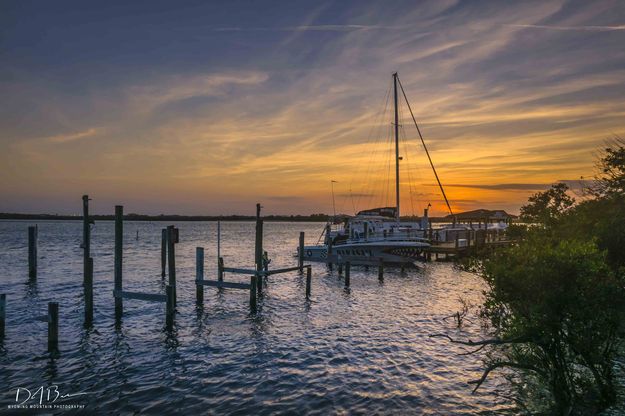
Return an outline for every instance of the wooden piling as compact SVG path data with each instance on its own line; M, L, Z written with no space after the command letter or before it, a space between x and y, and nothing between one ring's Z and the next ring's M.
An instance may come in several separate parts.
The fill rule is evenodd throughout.
M166 285L166 326L168 330L171 330L173 326L175 314L175 288L171 285Z
M257 217L256 223L255 246L255 271L259 272L263 271L263 233L263 221ZM258 292L262 294L262 288L263 282L262 278L258 278L256 283ZM257 204L257 215L259 215L260 211Z
M161 275L163 279L166 275L167 255L167 236L168 232L166 228L164 228L163 230L162 228L161 249Z
M218 260L218 281L223 281L224 271L223 272L224 265L224 261L222 257L219 257Z
M381 258L379 259L378 272L378 277L379 281L383 281L384 279L384 266L383 259Z
M5 333L6 311L6 294L0 294L0 340L1 340L5 337Z
M327 265L330 271L334 270L333 269L332 256L333 248L331 240L328 244L327 253L327 257L328 261Z
M204 280L204 248L200 247L196 247L196 303L199 305L203 305L204 292L203 285L197 283L198 282Z
M350 286L351 263L349 261L345 263L345 286L346 288Z
M48 352L54 352L58 350L58 337L59 315L59 306L57 302L48 302Z
M86 285L88 277L89 269L88 271L89 265L88 265L90 257L90 233L89 210L89 199L88 195L82 195L83 207L83 285Z
M304 257L304 244L305 234L304 232L300 232L299 237L299 241L298 260L298 264L300 273L303 273Z
M32 281L37 279L37 250L38 230L37 226L28 226L28 261L29 277Z
M114 260L114 288L116 292L122 292L122 280L123 248L123 206L117 205L119 206L115 206L115 237ZM116 320L121 320L123 313L123 300L121 296L115 298L115 316Z
M169 285L173 287L174 307L176 304L176 276L175 253L175 244L177 240L177 231L174 226L167 226L167 243L168 265Z
M84 322L86 326L92 325L93 319L93 275L94 271L93 258L89 257L87 260L87 270L85 276L84 288L85 316Z
M306 298L307 300L310 299L311 291L311 268L310 264L307 268L306 281Z
M343 271L343 265L340 261L339 259L338 266L338 271L339 275L341 275Z
M252 275L250 278L250 308L253 314L254 312L255 314L257 307L257 290L256 286L257 280L258 280L256 275Z

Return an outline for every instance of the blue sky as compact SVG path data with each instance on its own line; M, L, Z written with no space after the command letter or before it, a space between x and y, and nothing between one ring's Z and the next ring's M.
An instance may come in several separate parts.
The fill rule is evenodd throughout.
M331 212L330 179L337 180L338 207L351 213L351 194L371 195L358 203L389 203L384 163L378 171L362 173L372 164L370 136L393 72L398 70L455 209L500 208L516 211L529 195L556 181L592 175L594 152L611 135L624 135L625 51L625 2L619 1L458 2L454 1L412 2L353 1L315 2L3 2L0 8L0 195L0 211L78 213L83 192L92 195L96 212L109 212L116 203L125 204L128 212L208 214L253 212L255 202L262 201L269 213ZM430 201L436 209L442 205L415 134L405 119L406 153L414 156L402 166L403 205L417 212Z

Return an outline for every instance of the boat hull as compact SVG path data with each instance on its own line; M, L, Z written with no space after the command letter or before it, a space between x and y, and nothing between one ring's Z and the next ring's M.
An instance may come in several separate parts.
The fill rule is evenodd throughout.
M332 253L328 255L328 247L324 245L310 246L304 247L304 260L331 263L342 263L349 262L355 265L373 265L378 264L381 260L386 264L408 265L423 261L423 250L430 244L418 242L399 242L395 244L370 242L354 243L343 244L332 247Z

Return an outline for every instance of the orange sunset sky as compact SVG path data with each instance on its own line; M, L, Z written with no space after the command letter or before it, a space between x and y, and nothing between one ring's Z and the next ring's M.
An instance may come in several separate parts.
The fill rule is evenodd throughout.
M558 181L575 181L592 175L597 150L610 136L625 135L625 3L617 1L460 2L456 1L409 2L339 1L267 3L238 2L134 3L130 5L8 2L0 9L0 212L79 214L81 194L90 194L94 213L112 213L114 204L124 204L126 212L153 214L253 214L255 202L262 202L266 214L332 213L331 180L335 180L336 211L346 213L394 202L388 188L388 120L379 120L393 72L397 70L454 209L501 208L516 214L528 196ZM403 108L402 214L417 214L430 202L436 216L446 213L415 129Z

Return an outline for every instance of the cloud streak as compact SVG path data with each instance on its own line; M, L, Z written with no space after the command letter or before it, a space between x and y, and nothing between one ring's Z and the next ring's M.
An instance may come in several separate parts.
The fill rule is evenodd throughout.
M593 32L602 32L617 31L621 31L625 30L625 25L605 26L561 26L547 25L525 24L509 24L505 26L526 29L540 29L560 31L570 31Z

